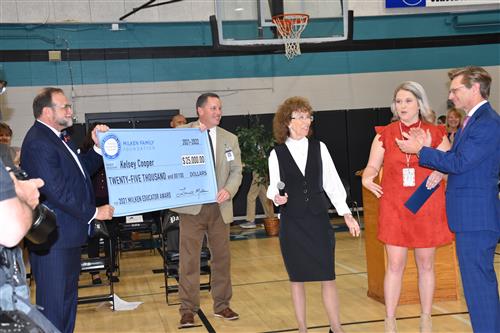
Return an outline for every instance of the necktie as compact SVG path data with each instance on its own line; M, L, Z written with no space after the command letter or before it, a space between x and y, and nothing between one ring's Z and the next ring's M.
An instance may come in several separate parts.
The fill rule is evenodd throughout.
M466 116L464 119L462 126L462 128L466 128L465 127L468 122L470 118L470 116Z
M209 142L210 146L213 159L214 163L215 166L215 156L213 144L210 133L210 129L207 130Z

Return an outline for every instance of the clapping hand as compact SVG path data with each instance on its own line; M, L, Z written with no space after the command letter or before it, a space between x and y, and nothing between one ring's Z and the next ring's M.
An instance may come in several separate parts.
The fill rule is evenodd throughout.
M425 131L423 129L419 128L411 128L409 132L409 136L414 138L423 146L429 147L431 145L432 139L431 135L429 130Z
M401 151L406 153L413 154L419 153L422 147L431 145L432 138L429 130L425 131L419 128L412 128L409 133L403 132L402 134L405 139L399 140L401 139L395 139L397 144Z

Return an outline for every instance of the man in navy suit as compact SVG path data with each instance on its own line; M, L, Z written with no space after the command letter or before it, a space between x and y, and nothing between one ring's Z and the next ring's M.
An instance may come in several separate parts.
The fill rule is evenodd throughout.
M90 176L103 164L99 148L95 146L86 154L78 154L71 141L66 142L62 140L61 131L73 125L73 113L72 108L62 90L57 88L44 88L33 100L33 110L36 121L29 130L22 144L21 165L30 177L41 178L45 184L41 189L41 201L55 212L57 219L57 228L49 237L48 242L38 246L30 244L30 259L33 275L36 282L36 303L43 308L42 312L60 331L67 333L73 332L76 316L81 247L87 240L90 223L94 218L104 220L111 219L113 214L113 206L107 205L96 208ZM99 146L96 131L107 131L108 127L104 125L97 125L92 135L95 143Z
M500 332L500 306L497 279L493 262L497 243L500 237L500 204L497 184L500 168L500 117L487 101L490 91L491 77L483 68L474 66L452 70L448 74L450 81L449 98L457 108L462 109L468 114L463 125L457 132L451 150L443 152L425 146L430 136L416 133L405 140L398 141L399 146L403 152L419 154L419 164L448 174L446 197L447 212L450 229L456 233L456 246L464 292L474 332Z

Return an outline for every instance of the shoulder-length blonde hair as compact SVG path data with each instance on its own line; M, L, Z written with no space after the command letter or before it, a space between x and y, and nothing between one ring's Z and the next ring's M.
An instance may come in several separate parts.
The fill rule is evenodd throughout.
M287 99L279 106L275 114L273 121L273 134L275 139L278 144L284 143L289 135L289 126L293 112L298 111L296 112L306 113L310 115L313 115L313 110L309 102L306 98L298 96L294 96ZM311 129L308 135L308 137L311 133Z
M449 132L451 129L448 123L448 118L450 115L451 114L455 114L455 116L459 119L459 123L457 129L462 125L464 116L462 112L458 109L454 107L453 107L449 109L446 116L446 121L445 123L447 131Z
M417 100L419 108L419 118L425 122L430 123L434 123L434 116L432 111L430 107L429 101L426 93L423 87L419 83L412 81L406 81L397 86L394 92L392 101L391 106L391 110L395 118L399 120L399 117L396 111L395 99L397 94L400 90L404 90L409 92L413 94Z

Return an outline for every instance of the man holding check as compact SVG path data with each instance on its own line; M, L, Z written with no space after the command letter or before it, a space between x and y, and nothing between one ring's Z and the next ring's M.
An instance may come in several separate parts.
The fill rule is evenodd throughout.
M219 96L213 93L205 93L198 97L196 104L199 119L182 127L199 127L202 131L207 129L214 160L218 191L215 202L201 205L195 205L171 209L180 215L180 269L179 294L181 301L180 312L181 316L180 327L194 326L194 314L199 310L200 260L200 253L204 235L207 234L209 247L212 255L211 264L212 272L211 291L214 302L214 316L229 320L234 320L240 317L229 306L232 295L232 290L230 270L229 225L233 220L233 212L232 199L238 190L242 179L242 168L239 144L236 136L218 126L222 115L222 108Z
M29 130L22 144L21 165L30 177L41 178L45 185L39 189L42 196L41 201L55 212L57 228L49 237L49 241L41 245L29 244L30 262L36 284L36 303L43 308L43 313L62 333L70 333L74 330L77 308L78 284L80 269L81 246L86 243L90 224L93 219L111 220L114 209L111 205L96 206L90 176L103 164L96 132L106 132L109 128L105 125L97 125L91 135L96 147L85 154L78 153L71 141L66 141L61 131L73 125L73 112L72 107L62 89L49 87L41 90L33 100L33 111L36 121Z

